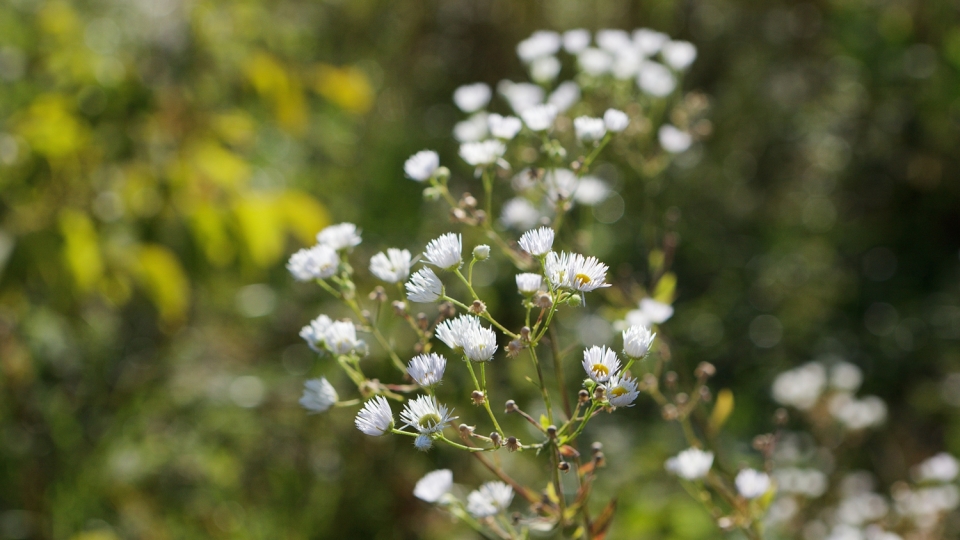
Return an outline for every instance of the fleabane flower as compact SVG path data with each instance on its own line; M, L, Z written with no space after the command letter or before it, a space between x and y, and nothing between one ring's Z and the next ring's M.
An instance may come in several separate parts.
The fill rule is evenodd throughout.
M531 130L536 132L545 131L551 128L558 114L558 110L555 105L548 103L527 108L519 113L525 125Z
M484 484L477 490L470 493L467 499L467 509L470 514L477 518L483 518L493 516L508 509L514 495L513 489L508 485L502 482L496 481L492 481Z
M506 148L502 142L494 139L483 141L462 143L459 150L459 155L469 164L473 166L485 166L494 164L502 157L506 150Z
M461 235L452 233L446 233L428 243L425 250L424 256L428 262L436 266L445 270L452 270L458 268L462 262L462 240Z
M371 436L380 436L394 428L394 419L392 415L392 411L386 399L382 396L376 396L365 403L363 407L358 413L355 420L356 427L362 432Z
M371 257L369 267L370 271L378 278L389 283L397 283L403 281L409 276L411 263L411 253L407 250L402 250L394 248L389 248L386 253L381 252Z
M468 118L455 124L453 132L455 139L461 143L466 143L484 140L489 135L488 124L488 116L486 112L481 111L472 115Z
M535 225L539 222L541 217L540 213L535 206L526 199L521 197L515 197L505 202L502 207L500 221L505 227L517 229L526 229Z
M688 133L681 130L670 124L664 124L658 131L658 139L661 146L664 150L670 153L681 153L689 149L693 141L692 136Z
M702 478L706 476L712 466L714 458L714 454L710 451L706 451L696 448L690 448L681 452L675 457L669 459L666 463L666 469L680 477L689 480L693 480Z
M295 279L299 281L308 281L316 279L327 279L336 273L340 261L334 248L320 244L307 249L301 249L290 257L287 268Z
M519 114L519 112L543 102L544 96L544 89L538 85L530 83L515 83L508 80L504 80L497 84L497 90L508 102L513 111Z
M421 478L416 484L413 492L414 496L426 502L435 503L439 501L443 496L449 492L453 484L453 477L452 472L448 469L440 469L428 473Z
M433 445L433 441L431 437L427 434L420 434L415 438L414 443L415 448L420 451L425 452L429 451Z
M577 60L581 70L589 75L595 76L599 76L610 71L613 63L613 57L609 52L596 48L586 48L578 54Z
M627 356L633 358L644 358L648 353L656 335L648 327L640 325L634 325L624 330L622 334L624 345L623 353Z
M519 118L512 116L502 116L498 114L490 114L487 119L489 130L492 136L499 139L509 140L513 139L522 128L522 123Z
M960 462L950 454L942 452L930 458L929 458L915 467L912 472L915 479L919 481L948 482L955 480L960 473Z
M437 301L441 295L443 290L442 283L435 273L429 268L422 268L411 276L405 285L407 293L407 298L411 301L421 303L431 303Z
M592 346L591 348L584 350L582 365L589 378L598 383L606 383L620 369L621 365L619 360L615 352L605 346Z
M490 361L498 348L496 338L496 334L493 330L479 324L464 328L460 337L460 342L462 346L464 354L469 360L477 362L483 362Z
M555 233L553 229L548 227L542 227L535 229L526 231L521 237L518 242L519 246L527 253L534 256L542 256L548 254L552 248L555 237Z
M646 61L641 64L638 70L637 82L640 89L651 96L658 97L665 97L674 91L677 83L675 78L668 68L656 62Z
M574 119L574 126L577 138L582 142L591 142L598 141L603 138L606 133L606 128L604 119L585 116L581 116Z
M585 29L575 29L564 32L562 37L563 47L569 54L577 54L589 46L591 41L591 35L589 31Z
M429 150L422 150L407 159L404 165L404 171L407 177L415 181L422 182L430 178L435 172L439 166L439 156L435 151Z
M441 431L453 420L457 418L451 416L447 407L438 403L435 397L422 395L412 400L408 400L400 414L401 419L405 422L405 427L412 427L422 434L429 434Z
M361 243L361 239L356 224L346 222L326 227L317 234L317 240L319 244L325 245L337 251L354 247Z
M646 28L634 30L632 37L635 46L640 53L646 56L650 56L655 54L660 51L664 44L669 41L669 36L661 32Z
M570 254L565 252L557 253L551 250L546 256L544 263L545 272L545 276L554 287L566 287L568 282L567 278L570 259Z
M629 125L629 119L626 113L617 109L609 108L604 114L603 120L607 130L614 133L622 132Z
M630 407L639 395L638 387L638 383L635 378L623 377L616 375L612 375L605 386L607 398L610 404L615 407Z
M555 56L546 56L537 59L532 62L529 67L530 71L531 79L542 84L551 82L555 80L561 69L561 63Z
M309 411L308 414L322 413L328 410L337 402L339 398L335 389L324 376L323 378L307 380L304 384L304 391L302 396L299 401L300 405Z
M610 189L605 182L596 177L588 176L581 178L573 194L574 200L579 204L587 206L594 206L605 200L610 195Z
M334 321L324 330L324 344L333 354L348 354L353 352L362 353L366 347L365 341L356 339L356 328L353 322L349 321Z
M585 257L579 254L571 254L567 273L567 286L581 292L589 292L599 288L611 286L605 282L608 267L593 256Z
M695 46L691 43L684 41L669 41L663 45L660 52L666 64L676 70L680 71L685 69L691 65L697 56L697 51Z
M579 85L573 81L566 81L559 84L555 90L551 93L547 99L547 103L554 105L557 109L558 113L562 113L566 111L580 100L581 96L581 91Z
M457 353L462 352L463 346L463 337L468 329L481 326L479 318L475 316L465 314L453 319L447 319L438 324L434 332L437 338L443 342L452 350Z
M769 489L771 481L769 476L763 472L748 468L740 471L735 478L735 484L740 494L747 499L753 499L764 495Z
M520 42L517 46L517 53L519 58L524 62L529 63L540 58L553 55L560 49L561 43L561 36L556 32L540 30L535 32L528 38Z
M519 292L525 296L530 296L539 291L542 286L542 275L531 273L522 273L516 275L516 283Z
M458 87L454 92L453 97L454 103L464 112L469 114L484 108L489 103L492 94L489 86L484 83L475 83Z
M447 362L446 358L441 355L434 353L417 355L410 361L407 367L407 372L413 380L423 387L431 387L437 385L441 382Z
M333 322L327 315L322 314L302 328L299 334L307 343L310 348L317 352L323 352L325 348L325 333L327 329Z

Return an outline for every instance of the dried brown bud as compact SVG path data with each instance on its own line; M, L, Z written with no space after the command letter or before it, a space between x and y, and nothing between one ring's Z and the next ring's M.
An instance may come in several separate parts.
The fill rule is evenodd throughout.
M518 408L514 400L508 400L505 404L505 412L508 413L512 413L518 411Z
M476 315L480 315L486 311L486 307L485 303L480 300L475 300L470 307L470 311Z
M475 405L483 405L486 401L484 393L478 390L474 390L471 395L471 397Z
M507 356L513 358L518 357L523 348L523 344L518 340L513 340L508 343L507 350Z
M558 469L562 472L566 473L570 471L570 466L568 462L563 461L558 464Z
M521 328L520 332L520 336L523 341L528 342L530 341L530 334L531 330L529 327L525 326Z
M461 205L468 208L473 208L477 206L478 202L476 198L472 196L469 192L463 193L460 203Z
M782 408L778 408L774 414L774 422L779 426L787 425L786 424L789 420L789 415L786 409Z
M414 355L418 355L424 352L424 347L423 343L417 342L419 343L414 344L413 349Z
M406 312L407 307L405 302L401 301L394 301L392 304L394 311L397 316L403 316Z
M470 426L466 424L461 424L457 427L462 437L469 437L473 436L474 432L474 427Z
M699 391L700 395L702 401L707 402L712 401L712 394L710 390L707 386L702 386Z
M534 297L534 302L536 306L542 309L547 309L552 308L553 302L549 294L542 292L538 292Z
M688 401L689 397L686 393L680 392L675 395L675 400L677 404L682 405L686 404Z
M594 455L595 454L602 451L603 445L601 442L597 441L591 444L591 451Z
M489 437L494 446L498 448L500 447L502 443L500 435L496 432L492 432Z
M707 362L701 362L698 366L695 371L695 376L699 378L708 378L714 376L716 373L716 368L711 364Z
M385 289L381 286L377 286L369 293L369 298L377 302L383 302L387 300L387 295Z
M483 224L486 220L487 216L485 211L481 210L476 210L474 214L478 223L479 224Z
M595 467L599 468L600 467L605 467L606 464L604 452L596 452L593 457L595 463Z
M662 407L662 417L666 420L674 420L678 418L679 413L676 406L668 404Z
M440 314L445 318L451 318L455 317L457 313L456 308L451 302L444 302L439 305L438 309Z
M590 400L590 396L589 392L585 389L581 389L578 393L578 400L581 404L586 402Z
M650 391L657 389L659 387L657 377L650 373L643 376L643 383L647 390Z
M509 436L506 441L506 447L509 451L514 452L520 449L520 442L515 436Z
M551 439L556 439L557 435L558 429L555 425L551 425L546 428L546 432L547 436Z
M426 330L429 326L429 321L425 313L421 312L416 315L418 327L422 330Z
M666 373L664 378L666 387L671 390L676 388L678 377L677 373L673 371L670 371Z
M460 222L466 221L468 218L467 213L463 209L459 208L453 208L451 212L453 219Z
M594 390L594 399L599 401L600 400L604 399L605 394L606 390L602 385L598 385Z

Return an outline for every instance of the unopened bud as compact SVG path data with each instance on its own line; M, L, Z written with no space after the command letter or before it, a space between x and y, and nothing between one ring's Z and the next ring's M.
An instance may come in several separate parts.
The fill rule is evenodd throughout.
M551 425L546 428L546 432L547 436L551 439L555 439L557 436L558 429L555 425Z
M507 356L513 358L519 356L520 353L524 345L518 340L512 340L508 343L507 350Z
M406 312L407 307L405 302L401 301L394 301L392 304L395 314L399 316L403 316Z
M570 466L568 462L563 461L558 464L558 469L562 472L566 473L570 471Z
M550 309L553 305L553 301L549 294L545 292L540 292L534 297L534 301L537 307L541 309Z
M441 183L445 183L449 178L451 173L449 169L444 166L440 166L435 170L434 175Z
M590 395L588 391L584 389L581 389L578 393L578 400L581 404L585 403L590 400Z
M478 390L474 390L471 395L471 397L475 405L483 405L486 401L484 393Z
M672 389L676 387L678 379L678 375L675 371L670 371L665 374L665 383L667 388Z
M699 391L701 400L705 402L710 402L712 399L712 394L710 390L707 386L702 386Z
M473 435L474 431L474 427L470 426L466 424L461 424L457 427L462 437L469 437Z
M478 223L481 224L485 222L487 217L487 215L485 211L481 210L476 210L475 212L475 216L477 220Z
M570 297L566 300L567 305L568 305L572 307L579 307L582 303L582 299L579 295L575 295Z
M688 399L689 399L687 394L682 392L677 394L676 393L675 399L676 403L680 405L687 403Z
M371 314L369 310L362 310L360 314L363 319L369 321L371 317Z
M710 363L706 362L701 362L698 366L695 371L695 376L699 378L708 378L713 376L716 374L716 370L715 366Z
M387 295L385 289L381 286L376 286L369 295L370 299L377 302L383 302L387 300Z
M502 443L501 436L496 432L492 432L489 437L494 445L494 446L498 448L500 447Z
M671 404L668 404L662 407L662 417L668 421L677 419L679 414L677 407Z
M511 413L515 412L519 409L518 408L514 400L508 400L505 404L505 412L507 413Z
M604 452L596 452L593 457L594 459L595 465L597 468L601 467L605 467L606 464Z
M474 300L470 307L470 311L476 315L480 315L486 311L486 307L485 303L480 300Z
M451 318L455 317L457 312L455 306L450 302L444 302L439 305L438 309L440 314L445 318Z
M509 451L514 452L520 449L520 443L518 439L513 436L509 436L506 441L506 447Z
M416 317L418 326L422 330L426 330L429 326L429 321L424 312L419 312Z
M413 347L413 351L415 355L421 354L423 352L424 348L424 347L423 343L417 342Z
M594 455L602 451L603 445L601 442L597 441L591 444L591 451Z
M599 401L604 399L606 390L604 386L600 385L597 385L593 393L594 399Z
M520 332L520 336L523 341L529 342L530 340L530 334L531 330L529 327L525 326L521 328Z
M463 209L459 208L452 208L451 212L453 219L460 222L467 221L468 217L466 213Z
M485 260L489 258L491 249L489 245L479 245L474 248L473 252L473 256L476 260L481 261Z
M461 205L468 208L473 208L477 206L478 202L476 198L472 196L469 192L463 193L460 203Z

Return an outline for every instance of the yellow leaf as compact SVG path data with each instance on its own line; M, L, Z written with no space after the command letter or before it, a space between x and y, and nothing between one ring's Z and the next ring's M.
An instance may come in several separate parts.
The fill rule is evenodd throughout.
M168 324L176 324L183 321L188 307L190 291L187 277L178 259L172 251L161 245L152 244L141 246L138 255L138 277L148 296L154 304L158 311L162 321Z
M233 246L228 234L226 225L220 211L213 205L202 203L195 209L190 221L191 228L207 259L216 266L224 266L232 260L235 254Z
M546 488L545 493L548 499L555 504L559 504L559 498L556 491L553 483L548 483Z
M212 123L215 130L226 143L237 145L248 145L252 143L256 134L256 126L254 121L249 115L242 111L233 111L217 115L213 119Z
M193 165L200 174L225 187L235 186L249 177L250 169L248 165L242 158L213 142L205 142L192 149L190 157Z
M330 224L331 220L328 212L324 205L306 193L298 191L287 191L280 196L277 201L279 214L285 219L289 231L304 245L312 245L315 241L315 236L318 231Z
M322 64L317 67L314 88L317 93L338 106L348 111L359 114L369 111L374 101L374 92L368 77L358 68L349 66L343 67Z
M717 434L727 420L734 409L734 395L730 389L723 389L718 392L715 404L710 417L709 424L709 431L713 434Z
M39 10L38 17L39 26L44 32L55 35L65 34L73 31L78 28L80 22L75 11L66 2L48 2Z
M674 300L677 282L677 276L672 272L668 272L663 274L657 283L654 291L653 298L661 303L671 304Z
M283 254L285 229L284 224L284 218L277 210L278 206L274 198L266 195L253 195L239 201L234 208L234 214L236 218L240 235L246 245L247 250L253 263L261 267L268 267L278 260Z
M272 102L278 122L284 128L295 133L301 133L307 125L307 109L300 82L296 76L289 74L282 64L270 55L262 52L251 56L246 63L244 70L247 77L257 92L263 97Z
M78 289L82 292L88 292L97 282L103 273L103 260L100 252L97 232L92 221L85 213L72 209L65 209L60 212L59 223L64 239L63 255L66 266L71 273Z
M85 145L88 137L88 128L72 112L71 102L64 96L57 94L46 94L38 97L29 107L25 115L17 125L18 131L28 142L34 151L49 158L58 158L70 155Z

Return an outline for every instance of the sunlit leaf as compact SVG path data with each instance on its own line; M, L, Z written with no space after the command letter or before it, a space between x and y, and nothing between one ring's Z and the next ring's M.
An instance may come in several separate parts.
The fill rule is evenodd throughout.
M734 395L732 391L728 389L722 389L717 393L717 397L709 421L709 431L714 434L718 432L726 422L734 409Z
M374 96L374 92L369 80L362 70L351 66L339 67L328 65L319 65L316 70L314 89L322 96L345 110L356 113L365 113L372 107Z
M63 253L64 261L74 280L76 287L83 292L91 290L103 274L103 263L96 230L92 221L85 213L72 209L65 209L60 212L59 223L64 240Z
M154 244L142 246L139 250L137 258L138 266L138 277L148 296L158 310L161 320L168 324L176 324L182 321L185 317L189 303L190 291L188 278L175 254L167 247Z

